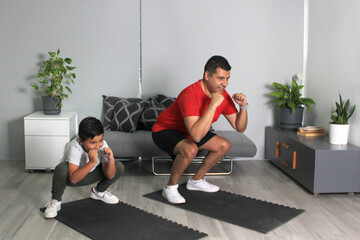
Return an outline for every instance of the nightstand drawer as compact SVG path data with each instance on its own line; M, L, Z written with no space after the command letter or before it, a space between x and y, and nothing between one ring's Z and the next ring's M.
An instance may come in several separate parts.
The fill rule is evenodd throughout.
M46 170L46 171L54 169L61 159L63 155L65 146L70 140L76 136L77 128L77 112L73 111L63 111L58 115L45 115L41 110L24 117L25 159L25 168L31 171L36 169L39 170Z
M64 151L66 144L70 141L69 137L59 136L48 138L50 137L36 136L25 136L25 155L26 153L25 169L49 169L53 170L57 164L59 164L63 157Z
M24 123L25 127L24 131L25 135L42 136L44 135L49 136L68 136L70 132L69 126L69 122L68 120L56 119L47 120L37 119L38 120L27 119Z

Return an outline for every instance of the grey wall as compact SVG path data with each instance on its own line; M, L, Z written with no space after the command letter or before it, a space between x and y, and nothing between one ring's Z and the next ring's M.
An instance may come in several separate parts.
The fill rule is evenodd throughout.
M143 0L143 55L144 61L143 92L144 97L159 93L175 96L183 88L201 77L204 63L213 54L221 54L227 57L233 67L229 92L242 91L248 95L250 105L248 134L256 143L259 149L257 159L263 159L264 127L273 124L273 111L267 103L268 85L274 81L288 81L292 74L302 72L302 40L303 2L282 0L228 1L207 1ZM102 94L133 97L138 95L139 55L139 1L130 0L88 1L46 1L2 0L0 4L0 70L1 92L0 111L0 159L24 159L23 117L42 108L39 96L29 87L43 55L60 48L63 56L72 57L74 65L78 67L76 85L72 86L73 94L64 103L64 110L75 110L79 112L79 119L89 115L101 117ZM312 114L306 114L306 123L327 126L331 104L336 100L338 91L360 107L359 93L359 53L360 21L357 13L360 8L358 0L333 1L320 0L309 2L309 44L307 80L307 96L314 98L317 103ZM356 112L351 121L350 142L360 146L358 117ZM222 119L215 128L227 130L228 124Z
M267 95L271 90L267 87L274 81L290 81L292 75L302 72L303 44L304 4L303 0L251 0L230 0L224 1L210 0L184 0L180 1L172 0L165 1L159 0L143 1L143 96L149 96L160 92L169 96L177 96L182 89L202 77L204 64L214 54L219 54L225 56L232 66L231 77L227 91L231 93L240 92L247 94L249 105L249 122L246 134L254 141L258 148L258 152L254 159L264 159L264 127L273 123L273 109L268 103L269 99ZM224 117L214 124L214 129L232 129Z
M233 67L231 82L227 90L231 93L240 91L247 94L250 102L249 117L250 122L247 132L259 148L256 158L263 159L264 126L272 124L273 114L267 103L268 85L273 81L284 81L302 70L302 44L303 4L302 0L290 1L285 0L225 1L212 0L206 1L142 0L143 60L143 98L158 93L175 96L186 86L200 78L205 61L213 54L221 54L227 57ZM33 1L7 1L0 2L1 60L0 78L6 87L1 88L0 151L0 159L24 159L23 126L23 117L42 108L40 98L30 87L42 58L49 52L60 48L64 57L71 57L77 69L76 85L72 87L73 93L64 103L64 110L75 110L79 112L79 119L89 115L101 117L103 94L130 97L138 96L139 56L139 1L130 0L114 1L63 1L59 4L54 1L37 0ZM213 126L218 129L230 129L229 124L223 119Z
M313 98L317 103L314 108L314 113L306 115L309 123L325 127L328 131L328 124L331 120L330 116L331 106L335 106L335 101L339 101L338 96L339 91L345 99L350 99L351 104L356 104L358 108L353 116L350 120L350 129L349 142L360 147L360 137L359 133L360 129L359 115L360 101L360 13L360 1L356 0L333 1L325 0L319 0L317 1L310 1L309 10L309 43L307 85L307 95Z
M139 44L139 2L132 0L110 0L106 1L88 0L66 0L60 1L38 0L29 1L21 0L1 0L0 5L0 52L1 64L0 79L1 83L0 94L1 98L0 105L1 112L0 127L0 159L24 159L24 140L23 117L37 110L41 110L41 99L30 86L42 57L49 51L56 51L59 47L63 56L73 58L73 65L78 67L76 71L77 76L76 83L72 88L73 93L64 103L64 110L75 110L79 112L79 119L89 115L100 117L102 109L102 94L122 96L137 96L138 92Z

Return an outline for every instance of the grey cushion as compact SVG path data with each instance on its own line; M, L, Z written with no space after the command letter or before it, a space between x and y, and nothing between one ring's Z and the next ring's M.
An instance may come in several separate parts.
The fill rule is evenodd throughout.
M237 157L254 157L257 151L257 148L253 141L247 137L244 133L233 131L219 130L221 131L215 131L215 133L227 139L231 142L231 146L229 150L226 155L226 156Z
M105 130L122 131L129 132L133 132L137 129L142 130L151 130L153 125L156 121L157 118L162 111L170 106L175 100L175 98L166 96L161 94L159 94L154 97L150 98L146 101L138 98L124 98L120 97L110 96L103 95L103 106L104 116L103 125Z
M159 94L157 95L156 96L156 100L162 105L166 108L170 107L170 105L174 102L176 98L170 97L164 96L166 95Z
M112 150L115 158L127 158L138 157L151 158L152 156L165 157L170 156L165 152L160 149L153 143L152 136L152 132L147 130L138 130L134 133L130 133L118 131L111 131L105 130L105 134L104 138L107 142Z
M153 143L151 131L143 130L138 130L134 133L129 133L118 131L110 131L106 130L104 138L112 149L113 153L116 158L137 157L141 156L145 158L156 157L170 157L167 153L161 150ZM214 132L223 137L228 139L231 143L231 147L226 156L235 157L254 157L257 151L256 145L243 133L238 132L234 131L225 131L222 130ZM203 151L198 154L201 155L205 155L208 151Z
M111 122L113 121L114 117L114 107L116 102L124 98L103 95L103 104L104 118L103 125L105 130L110 129Z
M160 103L159 103L155 97L151 98L148 101L149 104L146 106L141 114L138 128L140 129L147 130L151 131L152 129L153 124L155 123L157 118L162 111L166 109L167 108Z
M131 133L136 131L137 126L140 115L147 104L146 101L143 100L139 98L130 98L126 99L122 99L116 102L114 106L114 117L110 125L110 130L114 131L118 131L129 132Z

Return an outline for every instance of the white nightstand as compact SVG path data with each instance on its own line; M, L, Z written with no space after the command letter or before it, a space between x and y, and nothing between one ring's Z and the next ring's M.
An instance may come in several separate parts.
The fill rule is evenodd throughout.
M65 145L77 134L78 120L77 112L73 111L62 111L60 115L46 115L41 111L39 111L24 117L25 152L25 169L30 170L44 170L48 171L53 170L62 159Z

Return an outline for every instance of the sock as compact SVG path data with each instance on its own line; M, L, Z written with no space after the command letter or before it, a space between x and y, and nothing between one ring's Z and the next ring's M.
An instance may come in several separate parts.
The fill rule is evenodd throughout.
M178 184L174 185L166 185L166 188L178 188Z
M203 179L197 180L195 180L191 178L190 181L191 179L192 183L197 183L203 181Z

